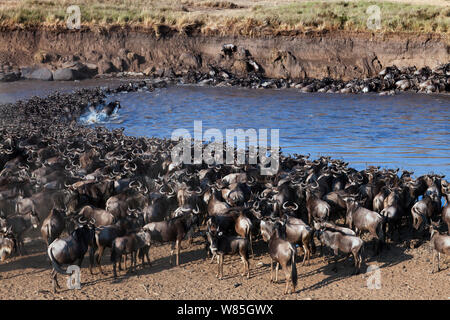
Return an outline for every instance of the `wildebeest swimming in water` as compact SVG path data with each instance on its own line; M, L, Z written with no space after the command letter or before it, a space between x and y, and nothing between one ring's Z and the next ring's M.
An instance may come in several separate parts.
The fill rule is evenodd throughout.
M109 116L115 112L113 111L115 111L121 108L120 102L118 101L114 101L109 103L105 106L104 106L101 112L107 114L105 115Z

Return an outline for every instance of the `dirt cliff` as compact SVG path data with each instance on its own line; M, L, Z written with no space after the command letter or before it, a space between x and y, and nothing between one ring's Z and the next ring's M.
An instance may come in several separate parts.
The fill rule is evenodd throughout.
M63 63L78 60L98 65L99 73L107 73L113 71L141 71L153 72L170 68L176 73L187 69L205 71L210 64L229 67L237 73L248 71L248 65L242 62L251 58L266 76L272 78L321 78L328 77L345 80L373 76L386 66L394 65L398 67L415 66L419 68L426 66L432 68L450 61L450 52L447 40L438 35L329 32L293 34L252 38L246 37L231 37L209 36L174 32L162 27L153 32L122 29L114 30L5 30L0 32L0 63L18 67L44 63L58 69ZM222 49L224 44L234 44L238 50L231 58L224 55Z

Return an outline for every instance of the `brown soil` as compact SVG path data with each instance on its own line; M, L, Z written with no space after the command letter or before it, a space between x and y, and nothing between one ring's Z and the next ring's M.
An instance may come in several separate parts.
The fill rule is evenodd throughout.
M200 71L209 71L209 65L231 65L235 62L219 57L223 44L232 43L247 50L251 56L263 69L266 77L273 78L322 78L327 77L346 80L373 76L386 66L394 65L398 67L411 66L433 68L450 60L450 52L448 42L445 37L434 35L339 32L309 32L294 34L290 33L250 38L246 37L205 36L187 31L183 34L162 26L157 30L110 29L88 30L54 30L48 29L26 30L0 30L0 64L10 63L15 66L29 66L37 63L36 59L43 54L60 59L74 55L82 57L83 62L98 64L102 61L117 61L119 52L125 49L137 54L139 59L128 63L125 71L143 71L149 68L173 68L177 73L193 66L180 59L182 54L187 53L195 55L200 63L193 68Z
M25 244L29 254L22 257L13 257L0 265L0 299L7 299L166 299L199 299L204 300L225 299L298 299L442 299L446 300L450 298L450 265L441 264L442 271L431 274L431 253L427 242L415 249L410 249L408 242L393 245L376 257L372 257L371 244L366 247L367 258L362 268L364 272L369 265L378 265L381 269L381 289L367 289L368 274L351 275L353 269L352 260L339 261L337 273L316 253L309 266L302 266L300 258L297 259L297 268L299 275L299 283L295 294L284 296L284 273L280 270L278 284L269 283L270 275L270 259L267 253L267 245L259 240L255 246L255 257L251 260L251 276L249 280L241 277L242 263L237 256L225 257L224 280L219 280L214 276L218 265L209 263L206 257L201 237L197 237L188 249L185 241L180 258L181 266L172 268L169 264L170 245L164 245L152 248L150 252L152 266L143 268L139 266L136 274L128 274L124 271L120 271L118 281L113 281L112 266L109 262L109 249L103 257L105 275L98 274L90 275L87 266L89 257L85 257L81 273L81 290L69 290L66 285L67 277L59 274L58 278L62 289L56 294L52 294L50 275L51 269L44 250L45 246L41 239ZM303 253L299 250L301 258Z

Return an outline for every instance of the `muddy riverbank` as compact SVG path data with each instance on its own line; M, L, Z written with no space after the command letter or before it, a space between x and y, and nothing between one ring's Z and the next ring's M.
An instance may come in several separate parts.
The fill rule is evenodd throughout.
M450 60L448 41L441 35L334 32L313 32L261 37L243 37L207 36L194 33L180 33L163 26L155 30L107 29L93 30L4 30L0 32L0 78L7 82L21 79L64 80L131 75L173 79L186 83L195 83L250 86L255 87L296 87L306 92L374 92L404 90L428 92L447 92L449 88L448 77L450 73L447 64Z

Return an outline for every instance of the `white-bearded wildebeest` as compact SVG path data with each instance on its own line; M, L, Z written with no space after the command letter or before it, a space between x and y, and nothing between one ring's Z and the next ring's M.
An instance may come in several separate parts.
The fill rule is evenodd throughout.
M128 232L136 228L135 222L133 216L134 215L128 215L124 218L120 218L115 224L104 226L99 227L95 229L95 234L93 244L90 249L89 256L90 262L89 269L91 274L93 274L92 270L95 261L97 263L100 273L104 273L101 267L101 259L106 248L112 248L113 241L118 237L124 236Z
M273 227L273 231L268 240L268 248L269 254L271 258L271 275L270 282L273 282L273 263L276 262L275 282L278 282L278 273L280 263L285 274L286 284L284 294L288 294L289 283L291 283L292 287L291 293L295 292L296 287L298 279L297 271L295 262L296 252L296 248L288 241L282 238L281 223L277 222ZM290 264L291 272L289 273L288 267Z
M433 274L435 269L434 267L434 263L436 255L437 253L437 270L439 273L440 269L439 263L440 261L440 254L450 255L450 236L448 235L441 235L437 229L437 225L433 222L431 222L430 227L429 226L431 235L430 242L431 249L433 250L433 263L432 272Z
M328 247L333 251L335 262L333 270L337 272L337 263L339 250L340 251L347 254L353 254L355 265L355 270L353 274L359 274L361 266L362 260L361 251L363 247L364 243L359 237L345 234L339 231L335 231L329 230L323 228L318 230L318 237L322 245L326 245Z
M12 233L10 231L5 234L1 234L0 237L0 261L2 262L6 260L13 252L16 246L15 245L15 238L14 240Z
M47 252L53 267L51 275L53 284L53 291L56 292L56 287L60 288L60 287L57 281L57 273L66 274L64 275L71 274L62 269L61 265L66 264L73 264L78 260L77 266L81 267L84 256L87 251L89 246L93 243L95 231L95 228L92 220L87 225L85 221L80 221L80 223L85 223L83 226L76 229L68 237L61 239L59 238L53 241L48 247Z
M327 221L330 215L330 205L325 201L320 199L320 198L316 192L318 192L318 182L313 187L311 184L310 188L306 188L306 205L308 213L308 224L312 224L313 220L319 222L323 221Z
M301 219L285 215L284 215L281 220L277 219L273 220L265 219L260 220L260 231L264 241L267 242L269 241L271 236L274 231L274 227L277 222L281 224L280 232L282 233L279 236L293 244L298 244L302 246L304 254L302 265L310 259L311 253L314 253L315 249L314 238L313 240L314 233L313 229L301 220Z
M450 204L446 204L448 205L444 207L442 211L442 218L443 222L447 224L448 231L447 229L447 232L449 236L450 234Z
M374 244L374 247L376 244L375 254L379 254L379 253L384 242L384 225L386 220L383 216L376 212L372 211L360 206L353 197L348 197L344 198L347 204L347 211L346 222L350 228L355 230L358 236L363 231L368 231L376 241Z
M413 226L416 231L420 229L425 230L423 227L428 224L430 219L439 212L440 208L440 200L438 196L434 194L423 195L423 199L415 203L411 209L411 213L413 220Z
M192 229L196 223L198 225L198 216L191 212L189 213L185 213L167 221L153 222L146 224L143 228L143 230L149 232L151 237L151 242L171 242L171 252L169 262L172 266L172 258L175 246L176 250L176 265L179 266L179 257L181 246L181 242Z
M145 231L141 231L137 233L132 233L124 236L115 238L112 244L111 253L111 261L113 264L113 270L114 278L117 278L116 268L117 258L119 262L119 270L122 270L121 265L121 258L123 254L131 254L131 262L129 272L131 272L136 269L137 251L147 246L148 248L150 245L150 234ZM143 263L144 261L144 255L143 257Z
M86 206L85 206L80 210L79 215L82 216L87 219L94 219L95 221L96 227L104 226L113 224L115 222L116 218L109 212L103 209L96 208L92 206L88 205Z
M46 242L47 246L60 236L63 231L65 227L65 210L58 209L53 207L48 217L44 221L41 227L41 233L43 238Z
M21 256L25 253L23 239L23 235L28 229L32 228L36 229L40 223L39 218L33 211L31 211L23 215L19 214L11 216L4 218L0 218L0 227L5 229L11 226L11 231L15 238L17 242L17 247Z
M218 259L218 268L216 276L219 280L223 278L223 265L224 255L235 255L239 254L244 265L243 270L242 276L247 275L247 280L250 276L250 272L249 253L249 243L248 239L239 236L235 236L225 235L220 231L216 232L207 232L206 234L210 249L213 257L217 255Z

